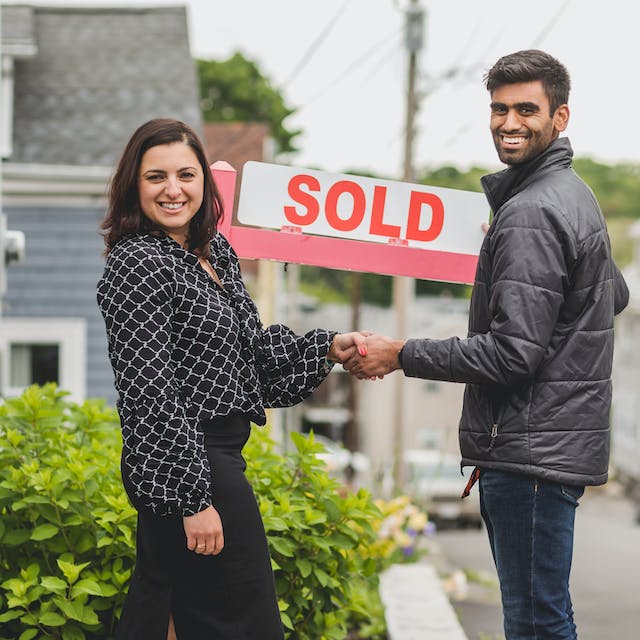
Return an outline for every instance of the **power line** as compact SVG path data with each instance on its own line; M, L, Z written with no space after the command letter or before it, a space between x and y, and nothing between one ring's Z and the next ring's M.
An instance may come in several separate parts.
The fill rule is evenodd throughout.
M398 47L401 30L396 30L391 34L386 36L374 44L343 69L336 77L302 105L297 108L297 112L315 102L323 96L336 85L344 80L356 71L363 65L371 62L371 54L379 51L381 45L388 44L388 46L380 55L380 59L389 60L389 53ZM372 65L373 69L365 79L367 80L380 70L381 66L374 62Z
M290 83L310 61L314 54L321 45L324 42L351 0L345 0L341 7L317 37L311 44L307 50L303 55L293 70L285 81L282 86L283 89L290 84Z
M545 27L543 29L536 39L532 42L532 48L537 48L544 40L548 34L553 28L572 0L565 0L565 1L558 11Z

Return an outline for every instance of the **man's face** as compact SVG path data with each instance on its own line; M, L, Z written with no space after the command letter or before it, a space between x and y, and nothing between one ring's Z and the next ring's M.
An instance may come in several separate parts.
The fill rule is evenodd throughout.
M541 154L558 135L562 131L566 129L569 117L569 110L567 104L559 106L550 116L550 103L540 80L504 85L495 89L491 95L491 114L490 127L497 152L501 161L508 165L518 165L526 162Z

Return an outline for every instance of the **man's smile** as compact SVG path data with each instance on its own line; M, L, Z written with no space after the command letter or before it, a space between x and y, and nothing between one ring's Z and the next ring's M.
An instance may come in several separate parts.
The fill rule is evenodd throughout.
M517 135L519 136L501 134L500 137L504 145L518 145L524 143L527 139L527 137L522 135Z

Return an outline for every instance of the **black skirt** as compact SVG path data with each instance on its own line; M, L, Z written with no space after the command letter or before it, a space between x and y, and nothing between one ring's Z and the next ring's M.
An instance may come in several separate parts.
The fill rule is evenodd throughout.
M169 617L172 613L178 640L282 640L284 636L278 608L266 537L255 496L244 474L246 466L241 451L250 434L250 422L241 415L209 422L202 425L213 479L213 504L222 519L225 546L218 556L203 556L187 550L182 516L157 516L147 509L138 507L136 564L124 605L117 636L119 640L166 640Z

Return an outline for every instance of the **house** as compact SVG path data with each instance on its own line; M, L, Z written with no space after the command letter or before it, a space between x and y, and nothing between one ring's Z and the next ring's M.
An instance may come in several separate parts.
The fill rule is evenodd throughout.
M112 169L132 131L152 117L176 117L202 131L195 63L190 52L185 8L180 6L99 8L16 5L1 6L2 41L2 115L0 135L2 154L2 207L11 228L23 231L26 237L26 260L7 269L8 285L0 316L1 395L14 395L30 383L55 380L77 400L96 396L115 402L112 373L107 357L104 325L95 301L95 287L103 269L103 243L98 226L104 215L107 185Z

